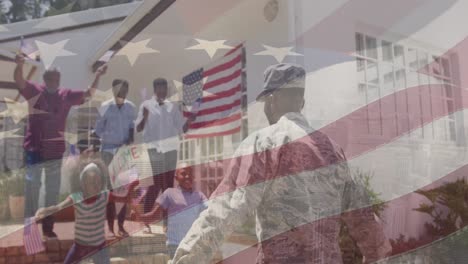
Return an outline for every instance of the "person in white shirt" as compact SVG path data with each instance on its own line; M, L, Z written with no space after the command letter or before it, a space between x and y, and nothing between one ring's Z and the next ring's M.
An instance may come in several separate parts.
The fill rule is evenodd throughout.
M114 156L122 145L129 145L133 143L134 139L134 122L136 115L136 107L132 102L126 99L129 91L129 85L128 81L120 79L115 79L112 83L112 89L114 97L110 100L103 102L99 110L99 116L97 120L94 132L101 140L101 150L103 160L108 167L112 161ZM114 202L109 202L107 206L107 217L110 234L114 235L114 221L116 213L116 206ZM124 224L127 206L123 205L118 214L118 234L121 236L129 236L124 228ZM109 183L108 188L112 191L112 187Z
M194 121L195 117L184 118L179 105L167 100L168 88L167 80L160 78L153 80L154 96L149 100L144 101L140 107L136 123L137 132L143 132L143 140L147 147L153 173L153 185L148 189L144 204L144 213L149 212L153 208L155 200L159 192L163 192L165 189L173 187L174 179L174 173L177 161L177 154L179 146L179 136L188 130L190 123ZM147 226L146 233L151 233L151 229Z

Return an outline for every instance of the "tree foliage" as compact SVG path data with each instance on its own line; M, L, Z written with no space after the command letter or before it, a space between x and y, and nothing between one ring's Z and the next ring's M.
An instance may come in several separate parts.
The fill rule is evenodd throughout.
M7 23L13 23L26 20L57 15L85 10L93 8L97 8L133 2L138 0L0 0L0 23L4 24Z

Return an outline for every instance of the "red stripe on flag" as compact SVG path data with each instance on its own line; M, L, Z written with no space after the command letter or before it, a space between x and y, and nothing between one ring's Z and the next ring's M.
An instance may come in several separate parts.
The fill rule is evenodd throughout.
M429 191L445 185L448 183L454 183L459 180L465 179L468 174L468 165L463 166L440 179L428 185L413 192L391 200L386 202L382 206L397 215L404 215L406 219L415 214L422 216L425 214L414 210L424 204L429 203L426 197L417 193L420 191ZM409 240L404 246L398 247L397 241L398 237L393 238L393 249L391 255L394 256L412 250L426 246L442 238L458 231L447 227L446 229L434 230L434 234L427 233L418 239L411 237L405 237ZM367 206L337 215L329 216L295 228L307 230L321 222L326 221L335 221L333 218L340 216L351 218L355 217L359 218L359 216L366 213L366 211L372 210L372 206ZM243 250L226 259L230 263L238 263L241 259L245 260L244 257L247 253L255 248L258 244ZM419 224L423 226L427 224L436 224L437 219L428 217ZM274 241L275 237L280 237L288 232L284 232L261 242ZM448 209L441 203L436 203L436 208L444 211ZM460 225L458 230L468 226L468 222L464 221L460 221ZM381 224L391 226L393 223L387 220ZM461 201L465 200L464 194L457 198ZM400 233L404 238L406 234ZM401 203L408 206L402 207Z
M226 97L232 96L238 92L242 91L241 90L241 85L239 85L235 87L228 90L213 94L202 98L202 103L206 103L209 102Z
M219 132L214 133L206 134L186 135L185 138L190 139L200 138L213 137L229 135L239 132L240 132L241 128L240 126L238 127L230 130Z
M237 46L232 50L228 52L225 56L226 57L230 55L235 52L241 48L243 48L243 44L244 43L240 44Z
M241 113L239 113L234 115L226 117L227 118L217 119L212 121L208 121L193 123L190 126L191 129L195 129L211 127L219 125L223 125L237 120L241 119Z
M216 74L223 71L228 70L233 67L237 64L241 62L242 58L242 56L241 54L237 56L230 61L229 61L224 64L222 64L208 70L204 71L203 76L206 77Z
M225 111L233 108L237 106L240 106L241 102L241 100L239 99L229 104L226 104L211 108L202 110L198 112L197 116L207 115L211 114Z
M204 85L203 90L207 90L214 87L218 86L233 80L240 77L242 73L242 71L241 69L236 71L230 75L218 79L207 83Z

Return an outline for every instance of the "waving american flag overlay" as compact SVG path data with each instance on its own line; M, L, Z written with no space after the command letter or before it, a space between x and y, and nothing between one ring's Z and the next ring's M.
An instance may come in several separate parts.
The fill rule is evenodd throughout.
M185 117L192 114L196 115L196 121L190 125L190 130L186 135L187 138L213 137L233 134L239 132L241 128L241 123L242 111L241 106L243 81L244 49L243 45L240 45L212 64L206 67L197 70L183 78L183 96L184 104L188 106L192 106L190 112L186 111L184 113Z
M464 0L396 0L330 1L322 3L305 0L291 1L203 0L157 1L140 1L124 11L115 6L103 12L98 9L83 11L83 15L65 15L60 23L52 23L54 17L42 20L34 32L28 35L23 27L6 24L0 27L0 49L8 50L11 43L17 49L24 33L24 40L36 45L45 64L60 64L64 85L83 86L90 75L89 63L109 63L109 72L94 98L112 99L110 84L114 78L128 79L130 83L130 98L137 106L152 95L151 82L155 77L165 77L169 82L183 78L180 91L185 107L185 116L195 114L196 118L185 136L180 161L189 163L198 177L216 187L220 179L233 170L230 165L264 155L275 155L279 150L305 141L307 137L295 139L289 143L262 152L246 153L231 158L231 151L212 154L239 132L242 118L248 117L250 134L267 126L263 112L263 105L253 101L263 86L263 71L272 64L288 62L300 64L307 71L305 105L302 113L313 128L333 139L343 149L353 176L365 187L371 199L344 212L321 215L322 219L311 219L307 224L289 227L305 232L318 226L324 231L322 223L339 216L365 214L372 210L392 247L391 253L377 257L383 263L466 263L468 212L467 92L468 48L465 11L468 7ZM224 263L255 263L257 242L269 243L282 236L280 231L277 236L249 243L238 243L226 232L226 240L221 249ZM0 249L18 241L30 252L42 250L35 227L27 224L24 230L0 233ZM363 261L360 245L351 239L353 231L343 224L339 238L343 263L359 263ZM6 65L0 74L0 87L8 102L17 95L12 77L14 55L9 51L0 61ZM141 224L128 220L125 225L131 236L106 242L111 249L120 242L131 244L140 239ZM231 196L235 191L252 189L263 182L253 181L217 190L211 201ZM324 168L313 163L281 171L273 180L281 185L283 178ZM11 104L5 104L1 114L7 119L23 119L28 111L23 104L35 104L20 99L22 110L14 110ZM4 141L5 152L12 153L11 138L20 137L6 121L0 136ZM71 226L56 223L58 239L73 238ZM204 145L209 146L204 150L185 149L185 145ZM12 155L3 155L4 163L11 167ZM90 54L89 42L103 51ZM240 179L250 173L242 167L237 174ZM134 246L133 255L146 253L141 248ZM204 151L209 153L202 159L193 158ZM48 245L45 253L38 253L41 257L51 253ZM34 234L27 240L22 240L24 234ZM10 222L1 220L0 225L6 225ZM115 11L115 17L105 17ZM191 213L187 208L181 215ZM34 81L41 81L38 73ZM363 235L370 230L362 229Z

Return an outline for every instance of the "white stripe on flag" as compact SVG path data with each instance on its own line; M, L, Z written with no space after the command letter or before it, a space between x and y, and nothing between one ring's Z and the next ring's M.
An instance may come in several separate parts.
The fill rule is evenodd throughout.
M238 77L227 81L223 83L205 90L208 93L212 94L217 93L228 90L232 88L237 86L242 83L242 81L241 76ZM208 83L205 83L205 87L210 83L206 82Z
M193 122L195 123L211 121L213 121L217 120L221 118L227 117L236 113L241 109L240 105L224 111L206 115L201 116L197 117L197 119Z
M226 70L219 72L216 73L212 75L206 76L207 78L208 76L207 83L208 83L218 79L223 78L229 76L242 69L242 63L241 61L237 63L232 67Z
M205 135L217 133L223 134L223 132L230 131L234 129L239 128L241 125L240 119L238 119L231 122L230 122L226 124L215 126L203 128L198 129L190 130L186 133L186 136L191 137L193 137L197 135Z
M205 67L207 69L212 69L220 65L222 65L231 61L237 57L237 56L241 55L243 51L242 47L240 48L239 48L234 52L228 55L223 57L216 61L210 64Z
M45 247L41 238L41 234L40 232L37 224L34 217L29 217L31 218L25 218L25 225L23 239L24 244L26 253L28 255L32 255L40 252L45 251Z
M242 71L242 59L243 49L240 47L230 54L220 59L204 68L203 76L209 77L204 86L203 98L211 100L201 103L195 123L199 123L201 127L197 129L191 129L187 132L186 136L190 138L199 137L204 137L233 134L239 131L241 123L239 118L226 120L230 116L239 112L241 108L239 103L242 95L240 91L231 93L242 84L242 74L238 74ZM195 86L190 86L184 85L184 94L190 96L197 91ZM213 121L205 124L202 122ZM198 80L198 84L204 80ZM200 75L195 78L200 79ZM218 120L223 122L216 123ZM214 94L218 94L216 97Z
M240 91L239 91L234 94L234 95L227 97L223 97L219 99L208 102L203 102L198 110L198 112L206 109L212 109L221 106L229 104L232 104L238 100L239 100L240 96L241 96Z

